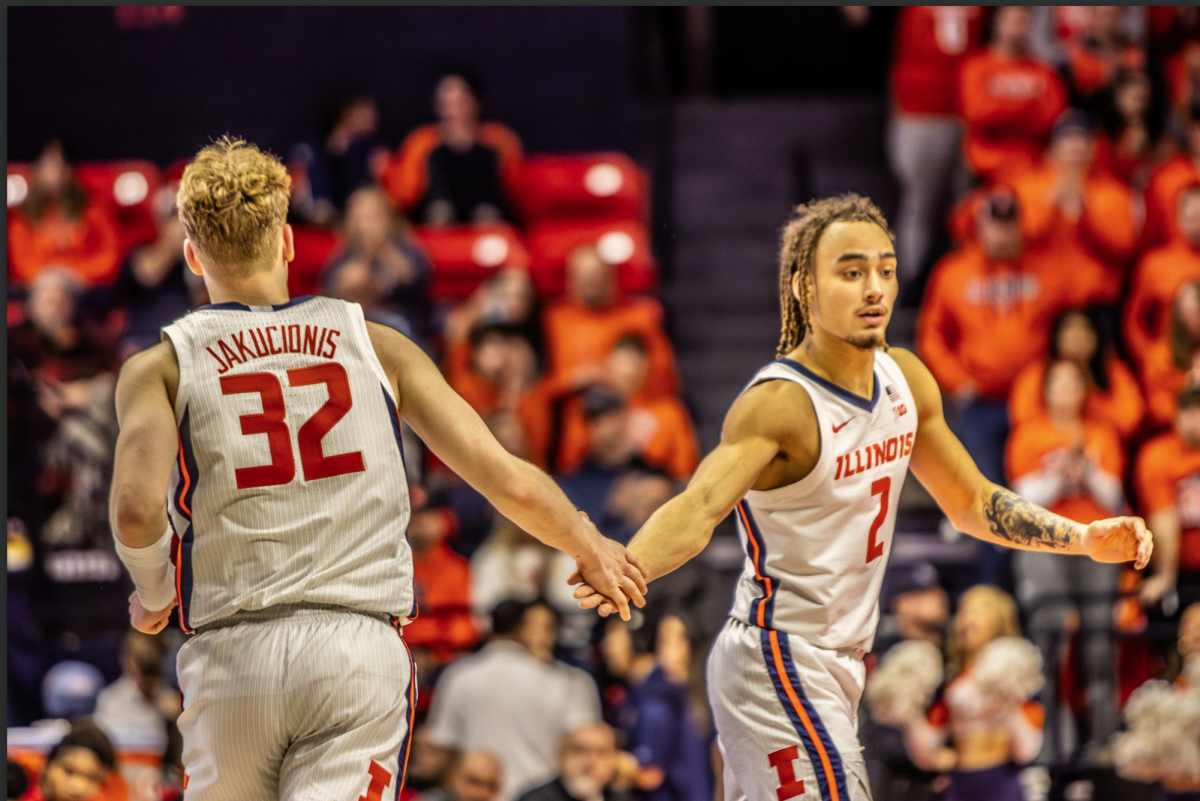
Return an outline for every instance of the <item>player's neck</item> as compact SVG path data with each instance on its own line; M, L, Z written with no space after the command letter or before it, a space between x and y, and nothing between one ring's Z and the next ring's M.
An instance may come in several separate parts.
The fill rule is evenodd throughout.
M859 348L843 340L832 337L818 329L809 334L789 356L822 377L851 393L869 399L874 396L874 384L875 350Z
M261 272L239 279L231 279L215 276L209 272L204 275L211 303L216 304L228 302L235 302L252 306L267 306L285 303L290 299L286 281L286 271L274 270L269 272Z

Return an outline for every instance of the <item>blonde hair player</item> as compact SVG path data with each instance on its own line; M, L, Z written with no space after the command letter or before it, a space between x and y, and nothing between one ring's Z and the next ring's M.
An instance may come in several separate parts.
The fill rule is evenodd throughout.
M725 764L726 801L787 801L791 798L855 801L871 798L855 722L864 679L863 654L871 647L878 618L878 600L902 483L909 467L959 529L986 541L1023 549L1085 555L1100 561L1147 563L1153 544L1142 520L1125 516L1083 526L1051 513L986 480L945 423L939 390L930 372L912 353L886 346L885 331L898 290L893 237L882 214L869 200L852 194L801 205L783 232L780 267L783 326L778 359L759 370L726 416L721 444L703 460L685 492L658 509L629 544L652 580L675 569L704 549L716 524L733 511L747 553L731 613L714 646L708 664L708 690ZM585 585L575 593L582 606L611 614L613 606Z
M180 720L188 801L397 798L403 784L416 691L413 664L400 634L415 612L411 554L405 535L410 508L400 435L403 418L438 456L518 526L576 558L579 570L628 615L629 600L644 605L644 576L621 545L601 537L542 471L504 451L475 412L447 386L434 364L402 334L365 321L359 305L318 296L289 299L286 278L294 252L293 233L285 222L290 181L280 161L241 140L225 137L204 148L185 170L178 194L186 262L204 280L212 301L164 328L163 342L131 358L122 369L116 394L120 427L110 508L117 549L138 588L129 600L132 623L139 631L158 633L178 602L183 629L194 633L177 657L184 707Z

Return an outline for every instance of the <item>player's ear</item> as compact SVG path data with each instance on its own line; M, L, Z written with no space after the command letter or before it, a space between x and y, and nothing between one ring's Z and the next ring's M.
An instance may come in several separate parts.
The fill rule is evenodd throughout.
M792 275L791 286L791 290L794 297L798 302L803 302L803 292L809 289L809 285L805 282L803 274L799 271Z
M197 256L192 241L186 237L183 247L185 261L190 269L196 276L203 276L203 268Z
M294 238L293 230L291 224L284 224L282 231L282 259L285 263L289 263L293 261L295 257Z

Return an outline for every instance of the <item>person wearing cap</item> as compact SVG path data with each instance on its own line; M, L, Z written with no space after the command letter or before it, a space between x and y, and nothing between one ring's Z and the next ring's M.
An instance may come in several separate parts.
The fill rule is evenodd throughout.
M1185 188L1200 181L1200 98L1196 98L1188 105L1183 124L1183 135L1184 150L1161 166L1152 173L1144 192L1145 220L1142 234L1144 246L1151 247L1167 244L1181 234L1178 221L1179 196Z
M680 398L674 395L647 397L645 391L649 370L649 346L645 338L632 332L617 339L604 364L604 376L598 384L613 390L629 405L628 424L630 438L636 443L639 456L649 465L667 471L675 480L686 480L692 475L699 461L699 448L690 416ZM570 473L586 459L590 447L586 422L577 403L568 405L565 410L558 466L563 473Z
M638 444L630 435L628 404L616 391L603 386L592 386L581 395L581 413L586 422L588 449L586 458L569 474L558 479L561 489L573 503L599 525L604 517L609 497L619 477L638 460Z
M1066 105L1066 90L1060 77L1050 66L1034 59L1029 53L1031 26L1029 8L1017 6L1006 6L995 9L988 48L966 58L959 72L959 107L967 126L964 153L969 166L981 178L994 180L1036 164L1055 121Z
M1157 344L1166 341L1171 304L1180 287L1190 281L1200 280L1200 178L1179 191L1177 196L1175 226L1179 233L1169 243L1145 252L1135 269L1125 310L1124 327L1126 346L1136 366L1145 371L1147 355Z
M1041 165L1012 175L1011 182L1022 207L1022 229L1027 242L1057 250L1063 264L1069 264L1080 292L1079 303L1115 302L1121 290L1126 268L1138 245L1138 235L1133 217L1131 192L1123 183L1095 168L1096 138L1094 120L1084 110L1068 109L1056 122L1046 157Z
M1044 246L1027 248L1021 229L1022 207L1012 190L999 186L983 196L975 218L976 238L942 259L933 270L917 329L917 348L945 394L951 397L958 409L962 442L988 480L1004 484L1004 450L1009 428L1007 396L1018 371L1045 353L1053 319L1076 302L1076 276L1062 267L1054 250ZM998 579L1004 560L1000 551L982 543L979 581L991 583Z

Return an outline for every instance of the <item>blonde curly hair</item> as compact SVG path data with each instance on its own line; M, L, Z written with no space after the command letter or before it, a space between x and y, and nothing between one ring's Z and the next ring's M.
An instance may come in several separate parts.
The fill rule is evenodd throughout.
M274 156L239 138L225 135L202 149L184 171L177 195L179 215L194 248L207 258L205 266L231 277L244 276L273 265L288 210L291 180L283 164Z
M821 235L834 222L869 222L877 224L894 242L894 236L883 214L869 199L853 193L813 201L795 207L793 214L783 231L779 262L780 270L779 283L782 324L781 338L777 348L778 355L783 356L795 349L811 329L810 295L815 268L815 254ZM798 299L792 289L793 279L798 272L801 276L801 291Z

